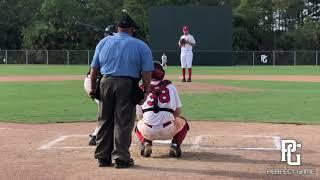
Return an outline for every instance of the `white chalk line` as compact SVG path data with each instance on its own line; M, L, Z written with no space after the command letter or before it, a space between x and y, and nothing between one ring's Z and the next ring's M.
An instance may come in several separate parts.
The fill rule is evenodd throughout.
M273 136L272 139L273 137L273 142L277 150L280 150L281 148L281 137L279 136Z
M43 145L38 148L40 150L46 149L53 148L52 146L59 142L63 141L68 138L73 137L86 137L89 135L63 135L65 136L61 136L56 139L53 140L48 142L49 143L47 143Z
M210 137L213 135L198 135L200 136L196 136L192 144L183 144L183 146L190 146L189 149L194 150L209 150L207 151L214 150L250 150L269 151L273 151L280 150L281 146L281 137L279 136L256 135L222 135L220 136L236 137L255 138L259 138L264 139L262 138L272 139L274 147L218 147L202 145L201 146L201 142L208 137ZM57 146L59 147L53 146L59 142L66 140L67 138L76 137L88 137L88 135L65 135L57 138L43 145L38 148L39 150L54 149L92 149L96 147L94 146ZM169 140L157 140L153 142L156 144L169 144L172 142ZM132 145L138 145L138 142L133 142ZM220 135L216 135L214 136L218 136Z

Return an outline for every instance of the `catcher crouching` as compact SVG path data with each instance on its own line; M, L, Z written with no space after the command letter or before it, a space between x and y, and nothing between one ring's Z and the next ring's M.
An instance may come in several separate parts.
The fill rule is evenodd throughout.
M140 119L137 124L135 131L138 138L141 143L141 147L140 151L142 156L147 157L151 156L152 150L152 141L157 140L165 140L172 139L169 152L170 156L175 157L181 157L181 149L180 147L189 129L189 126L187 122L184 118L180 116L182 106L177 89L170 80L163 80L165 73L165 71L159 62L154 62L154 70L152 73L152 78L150 92L145 102L141 106L137 106L137 115Z

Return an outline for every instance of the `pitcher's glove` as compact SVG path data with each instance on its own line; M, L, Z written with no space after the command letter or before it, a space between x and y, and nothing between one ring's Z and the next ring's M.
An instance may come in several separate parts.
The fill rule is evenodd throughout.
M187 43L188 42L184 39L180 39L180 44L184 44L183 45Z

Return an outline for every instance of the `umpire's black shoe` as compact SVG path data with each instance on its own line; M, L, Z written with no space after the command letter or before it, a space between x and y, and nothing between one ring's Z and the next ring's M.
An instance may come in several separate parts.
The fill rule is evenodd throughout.
M128 168L133 166L134 164L134 163L133 159L129 158L131 159L127 161L124 161L119 159L115 159L114 168Z
M105 167L113 165L112 164L112 163L111 159L98 159L99 168L100 167Z
M96 146L96 136L90 135L91 139L90 137L89 144L91 146Z

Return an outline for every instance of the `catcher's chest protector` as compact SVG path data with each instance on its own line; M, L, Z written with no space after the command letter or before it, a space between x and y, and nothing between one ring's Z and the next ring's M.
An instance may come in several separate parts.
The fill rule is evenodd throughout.
M170 97L171 96L167 96L169 99L165 99L165 101L162 101L162 98L160 97L163 92L162 92L164 89L168 91L166 87L170 84L171 84L171 81L167 80L164 80L159 83L160 84L155 85L151 85L150 89L151 99L153 99L153 101L151 101L147 102L149 106L153 106L154 107L147 110L143 110L146 111L147 111L151 110L155 112L159 112L159 111L163 110L171 112L173 111L170 109L163 108L159 108L159 99L163 104L163 102L170 101Z
M161 88L162 89L166 87L173 82L169 81L170 80L164 80L159 83L160 84L155 85L151 85L150 90L150 91L153 95L157 94L155 95L159 96L161 92Z

